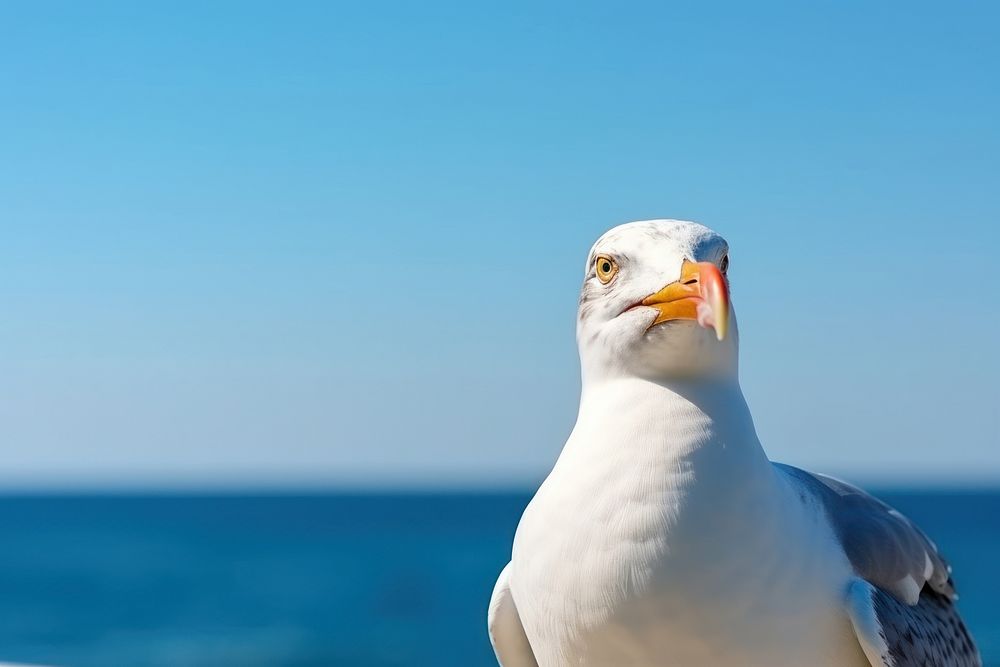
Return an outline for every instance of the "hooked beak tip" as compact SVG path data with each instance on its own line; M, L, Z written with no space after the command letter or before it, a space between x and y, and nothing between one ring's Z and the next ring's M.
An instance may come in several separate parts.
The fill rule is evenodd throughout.
M718 267L712 262L699 262L698 267L700 292L703 300L698 309L698 322L703 326L714 330L718 341L724 340L728 332L729 314L730 308L728 287L725 278Z

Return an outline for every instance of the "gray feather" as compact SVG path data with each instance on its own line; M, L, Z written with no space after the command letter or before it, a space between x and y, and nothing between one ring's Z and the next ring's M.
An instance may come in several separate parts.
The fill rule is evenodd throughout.
M953 599L957 597L950 576L950 568L929 538L907 518L886 504L850 484L822 475L807 472L791 466L775 463L779 471L794 479L821 503L840 542L857 575L909 604L915 604L926 582L935 592Z
M921 594L918 604L911 606L902 603L885 591L875 588L872 598L876 616L880 624L891 661L884 664L888 667L981 667L982 661L969 633L951 599L928 588Z

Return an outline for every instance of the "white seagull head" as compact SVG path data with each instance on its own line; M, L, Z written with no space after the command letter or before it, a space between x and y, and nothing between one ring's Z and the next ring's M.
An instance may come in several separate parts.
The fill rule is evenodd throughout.
M584 381L633 375L655 380L713 378L735 378L738 346L735 318L730 304L728 279L729 251L727 242L713 230L693 222L663 219L633 222L614 227L598 239L588 255L578 312L577 331Z

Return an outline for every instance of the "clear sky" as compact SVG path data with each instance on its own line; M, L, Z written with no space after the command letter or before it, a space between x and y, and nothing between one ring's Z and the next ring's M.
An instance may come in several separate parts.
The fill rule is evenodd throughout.
M320 483L429 485L531 484L547 472L574 420L579 387L574 334L575 299L587 250L601 231L622 221L654 217L694 218L722 232L732 244L732 282L742 335L742 379L762 440L773 458L864 479L1000 480L1000 284L996 272L1000 217L1000 12L993 3L465 3L150 3L4 2L0 16L0 484Z

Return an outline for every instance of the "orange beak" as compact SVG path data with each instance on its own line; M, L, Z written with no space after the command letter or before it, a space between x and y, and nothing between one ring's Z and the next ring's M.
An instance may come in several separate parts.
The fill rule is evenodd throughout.
M726 281L718 267L712 262L692 262L686 259L682 266L680 279L667 285L662 289L643 300L640 305L651 307L658 311L658 315L650 326L672 320L696 320L702 327L714 329L719 342L725 338L728 328L729 304L729 293Z

